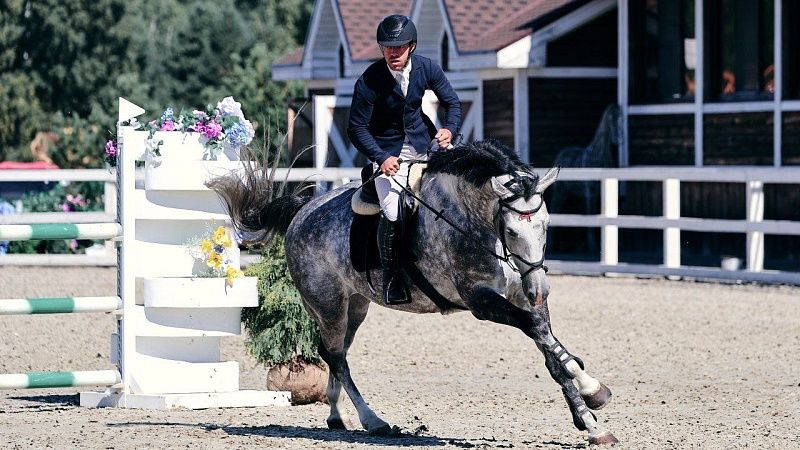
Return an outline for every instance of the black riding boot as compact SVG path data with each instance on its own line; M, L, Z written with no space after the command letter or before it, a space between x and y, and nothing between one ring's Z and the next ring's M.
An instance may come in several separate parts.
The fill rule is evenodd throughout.
M386 304L391 305L402 304L411 302L407 295L407 290L405 285L404 278L400 270L397 236L398 232L398 224L387 219L381 214L378 227L378 244L383 272L383 299Z

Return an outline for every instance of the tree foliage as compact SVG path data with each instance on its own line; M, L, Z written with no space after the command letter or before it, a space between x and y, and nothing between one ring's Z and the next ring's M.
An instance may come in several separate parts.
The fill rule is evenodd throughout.
M50 154L61 167L98 167L102 165L102 144L115 124L117 97L122 96L144 107L150 116L158 116L165 107L199 108L232 94L241 104L249 119L264 128L272 142L280 141L277 130L286 128L286 99L299 94L298 84L271 82L271 64L276 59L302 43L314 0L70 0L0 0L0 159L30 160L28 145L38 131L53 131L61 138Z

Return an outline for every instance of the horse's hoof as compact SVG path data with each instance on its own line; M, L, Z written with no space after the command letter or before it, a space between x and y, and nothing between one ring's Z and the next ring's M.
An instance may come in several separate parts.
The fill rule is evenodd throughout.
M328 419L326 420L328 428L334 430L345 430L348 428L347 427L343 420L339 418L335 419Z
M589 441L590 445L608 445L613 446L620 442L618 440L610 431L606 431L594 436L589 435Z
M382 436L380 437L388 436L392 434L392 428L389 424L385 423L379 426L368 429L368 434L372 436Z
M585 402L587 407L593 410L597 410L601 409L607 405L610 401L612 397L612 393L608 387L602 383L600 383L600 389L595 393L591 395L581 396Z

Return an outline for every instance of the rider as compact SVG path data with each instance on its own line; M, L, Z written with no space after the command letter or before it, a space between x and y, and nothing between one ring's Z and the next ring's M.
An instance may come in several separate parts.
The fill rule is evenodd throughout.
M379 247L384 276L383 299L386 304L407 303L406 291L398 262L396 239L400 189L397 183L406 183L409 165L404 161L425 159L428 146L434 138L440 148L447 148L460 125L461 115L460 101L440 67L429 59L415 54L417 35L416 27L409 17L398 15L390 15L382 20L377 28L377 39L383 58L369 66L355 84L349 119L348 134L356 149L367 156L382 173L374 180L382 211L378 231ZM422 98L426 89L433 90L445 111L444 126L437 130L429 117L422 112Z

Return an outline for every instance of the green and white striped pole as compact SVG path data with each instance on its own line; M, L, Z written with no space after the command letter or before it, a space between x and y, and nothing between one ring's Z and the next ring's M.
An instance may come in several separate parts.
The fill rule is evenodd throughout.
M94 239L101 240L115 238L122 235L122 226L118 223L73 224L71 223L55 223L51 224L11 225L0 225L0 240L16 241L21 240L46 240L69 239Z
M122 309L122 302L120 297L53 297L46 298L4 299L0 300L0 315L20 315L43 314L70 313L111 312Z
M0 375L0 389L22 389L45 388L71 387L88 386L110 386L121 383L121 377L119 372L115 370L100 370L94 371L54 372L33 372L18 374L6 374Z

